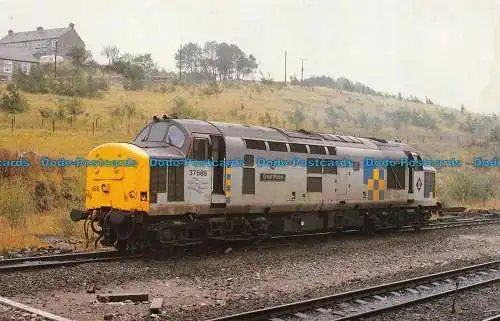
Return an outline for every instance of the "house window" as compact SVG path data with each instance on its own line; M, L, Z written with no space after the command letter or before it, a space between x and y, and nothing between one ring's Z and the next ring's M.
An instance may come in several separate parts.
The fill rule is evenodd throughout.
M38 49L40 49L41 45L40 41L35 41L33 44L33 48Z
M7 73L12 73L13 69L13 62L8 60L5 60L4 63L4 72Z
M30 72L30 64L28 63L22 63L21 68L22 72L26 74L29 74Z
M43 42L42 40L42 48L47 48L48 46L48 40L44 40Z
M52 40L51 43L52 48L55 48L57 43L57 40Z

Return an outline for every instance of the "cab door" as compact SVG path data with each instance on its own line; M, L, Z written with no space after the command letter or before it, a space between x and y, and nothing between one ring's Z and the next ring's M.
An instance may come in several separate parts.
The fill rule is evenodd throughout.
M189 200L194 204L207 204L211 202L213 167L208 165L207 161L211 159L210 147L211 143L209 135L203 134L193 134L193 139L191 151L191 159L195 162L186 165L186 183L187 193L189 196ZM200 164L195 164L197 160Z
M347 201L348 189L351 174L352 174L349 167L344 167L341 166L337 167L337 174L335 184L336 182L335 192L336 190L336 199L341 202L345 203Z

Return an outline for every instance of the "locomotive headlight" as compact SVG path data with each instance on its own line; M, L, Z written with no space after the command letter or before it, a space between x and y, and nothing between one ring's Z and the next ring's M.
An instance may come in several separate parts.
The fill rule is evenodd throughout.
M301 227L302 226L303 227L305 223L304 222L302 219L300 222Z
M109 193L110 189L110 188L109 184L102 184L101 188L102 192L107 193Z
M129 198L134 199L135 199L136 195L134 191L130 191L129 194Z

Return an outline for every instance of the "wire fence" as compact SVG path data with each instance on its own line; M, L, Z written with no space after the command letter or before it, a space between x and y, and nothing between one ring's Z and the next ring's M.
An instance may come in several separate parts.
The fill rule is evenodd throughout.
M94 118L86 117L63 119L52 118L26 119L19 115L6 118L0 119L0 128L6 131L10 134L14 135L18 132L28 130L35 130L58 134L66 132L79 133L83 133L94 136L103 135L111 133L118 135L126 135L133 136L139 132L144 126L150 122L150 119L125 118L117 119L102 118L98 117ZM433 144L451 147L488 147L499 142L491 140L490 136L481 135L465 134L436 133L433 135L411 134L405 135L372 135L368 133L358 132L354 132L348 133L344 132L343 134L359 137L375 137L387 140L397 141L411 145L429 144Z

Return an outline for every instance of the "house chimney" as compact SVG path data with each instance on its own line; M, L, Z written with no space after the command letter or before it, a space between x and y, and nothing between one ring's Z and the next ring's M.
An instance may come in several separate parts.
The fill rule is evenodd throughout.
M14 31L11 29L9 30L8 31L8 36L13 36L14 35Z
M37 31L40 31L38 32L43 31L43 27L39 26L37 27Z
M74 30L75 26L74 23L70 23L69 26L70 29Z

